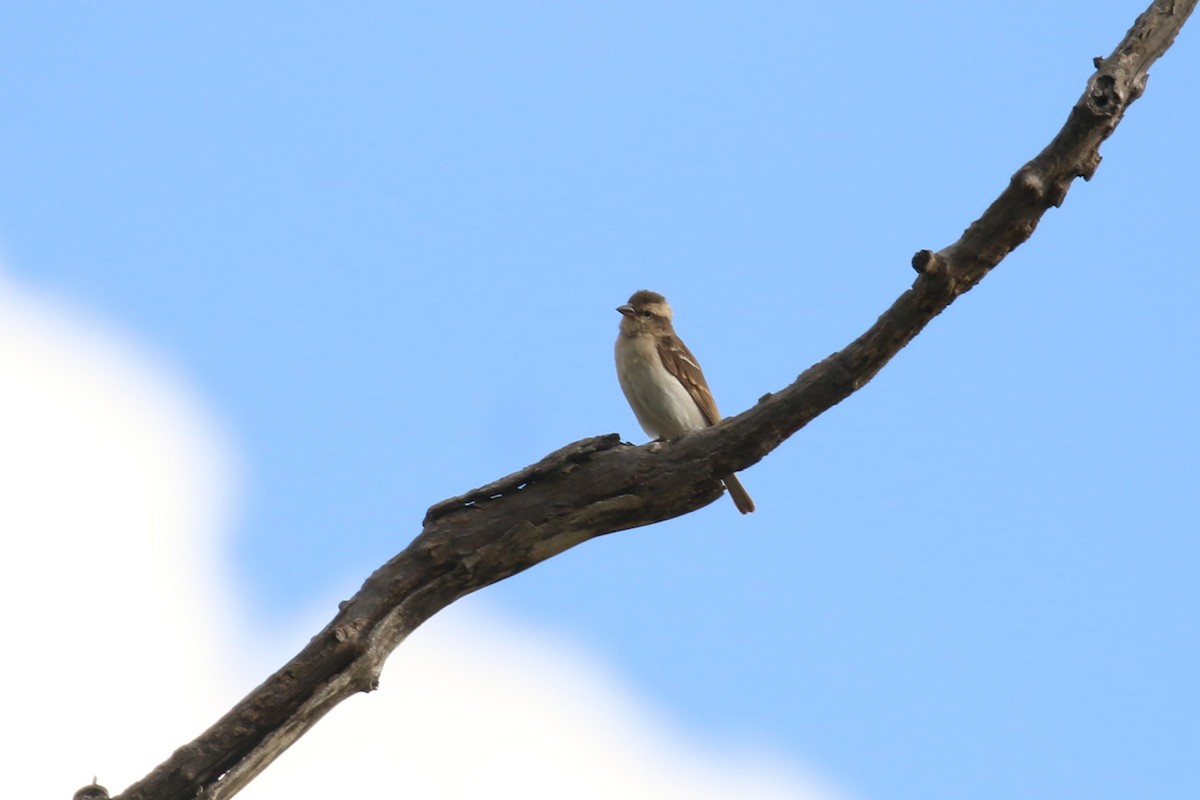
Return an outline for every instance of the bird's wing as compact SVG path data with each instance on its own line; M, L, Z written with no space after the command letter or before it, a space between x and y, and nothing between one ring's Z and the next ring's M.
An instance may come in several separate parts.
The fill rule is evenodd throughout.
M697 360L686 346L678 337L672 335L658 338L658 352L664 366L686 389L698 407L709 426L716 424L721 417L711 392Z

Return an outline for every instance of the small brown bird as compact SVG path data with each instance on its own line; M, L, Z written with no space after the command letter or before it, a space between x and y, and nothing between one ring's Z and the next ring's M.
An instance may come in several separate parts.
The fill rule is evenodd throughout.
M620 385L640 425L647 434L656 438L673 438L686 432L716 425L721 416L697 360L675 333L672 324L672 311L664 296L653 291L641 290L632 295L627 303L616 308L623 316L615 347L616 365ZM756 506L737 478L732 474L721 479L738 509L743 514L753 512Z

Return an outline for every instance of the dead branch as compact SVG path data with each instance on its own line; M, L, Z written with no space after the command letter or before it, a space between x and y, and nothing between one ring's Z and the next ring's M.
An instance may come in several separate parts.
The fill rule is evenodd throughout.
M1046 210L1060 205L1076 177L1090 178L1100 162L1099 148L1144 89L1150 65L1169 48L1197 0L1154 0L1109 57L1095 59L1096 70L1063 127L1045 149L1017 171L1004 191L956 242L939 251L921 250L912 260L919 277L871 327L847 347L806 370L794 383L715 427L660 444L631 446L613 434L573 442L517 473L431 507L416 540L367 579L358 594L342 604L336 617L294 658L194 740L120 795L119 800L217 799L231 797L337 704L356 692L373 690L387 656L418 626L458 598L517 573L592 538L686 514L714 501L722 492L718 477L752 466L811 420L866 384L902 348L957 297L972 288L1011 251L1029 238Z

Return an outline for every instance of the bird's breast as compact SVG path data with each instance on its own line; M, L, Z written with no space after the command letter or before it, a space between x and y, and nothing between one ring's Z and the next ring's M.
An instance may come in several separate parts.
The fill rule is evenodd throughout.
M618 338L616 345L616 360L619 381L623 391L643 430L652 437L672 437L707 426L706 420L685 386L668 371L661 361L655 341L650 337L622 337Z

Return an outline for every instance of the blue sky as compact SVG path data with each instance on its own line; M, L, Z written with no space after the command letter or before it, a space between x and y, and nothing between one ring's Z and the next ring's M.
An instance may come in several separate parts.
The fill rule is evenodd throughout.
M0 242L12 279L110 321L177 367L220 420L239 450L241 485L226 548L247 615L269 629L336 592L345 593L416 534L426 506L517 469L572 439L612 431L642 441L611 370L617 306L639 287L665 292L726 413L741 410L861 333L912 280L911 253L950 244L1058 129L1100 55L1109 52L1142 8L1135 2L804 6L797 4L289 4L29 6L5 10L0 79L7 120L0 130ZM1200 169L1191 78L1200 66L1193 20L1102 153L1104 161L981 286L944 313L869 386L820 418L743 477L761 511L742 519L726 500L678 521L593 542L465 601L583 641L687 727L758 742L815 763L868 798L1187 796L1200 790L1196 773L1200 525L1195 226Z

